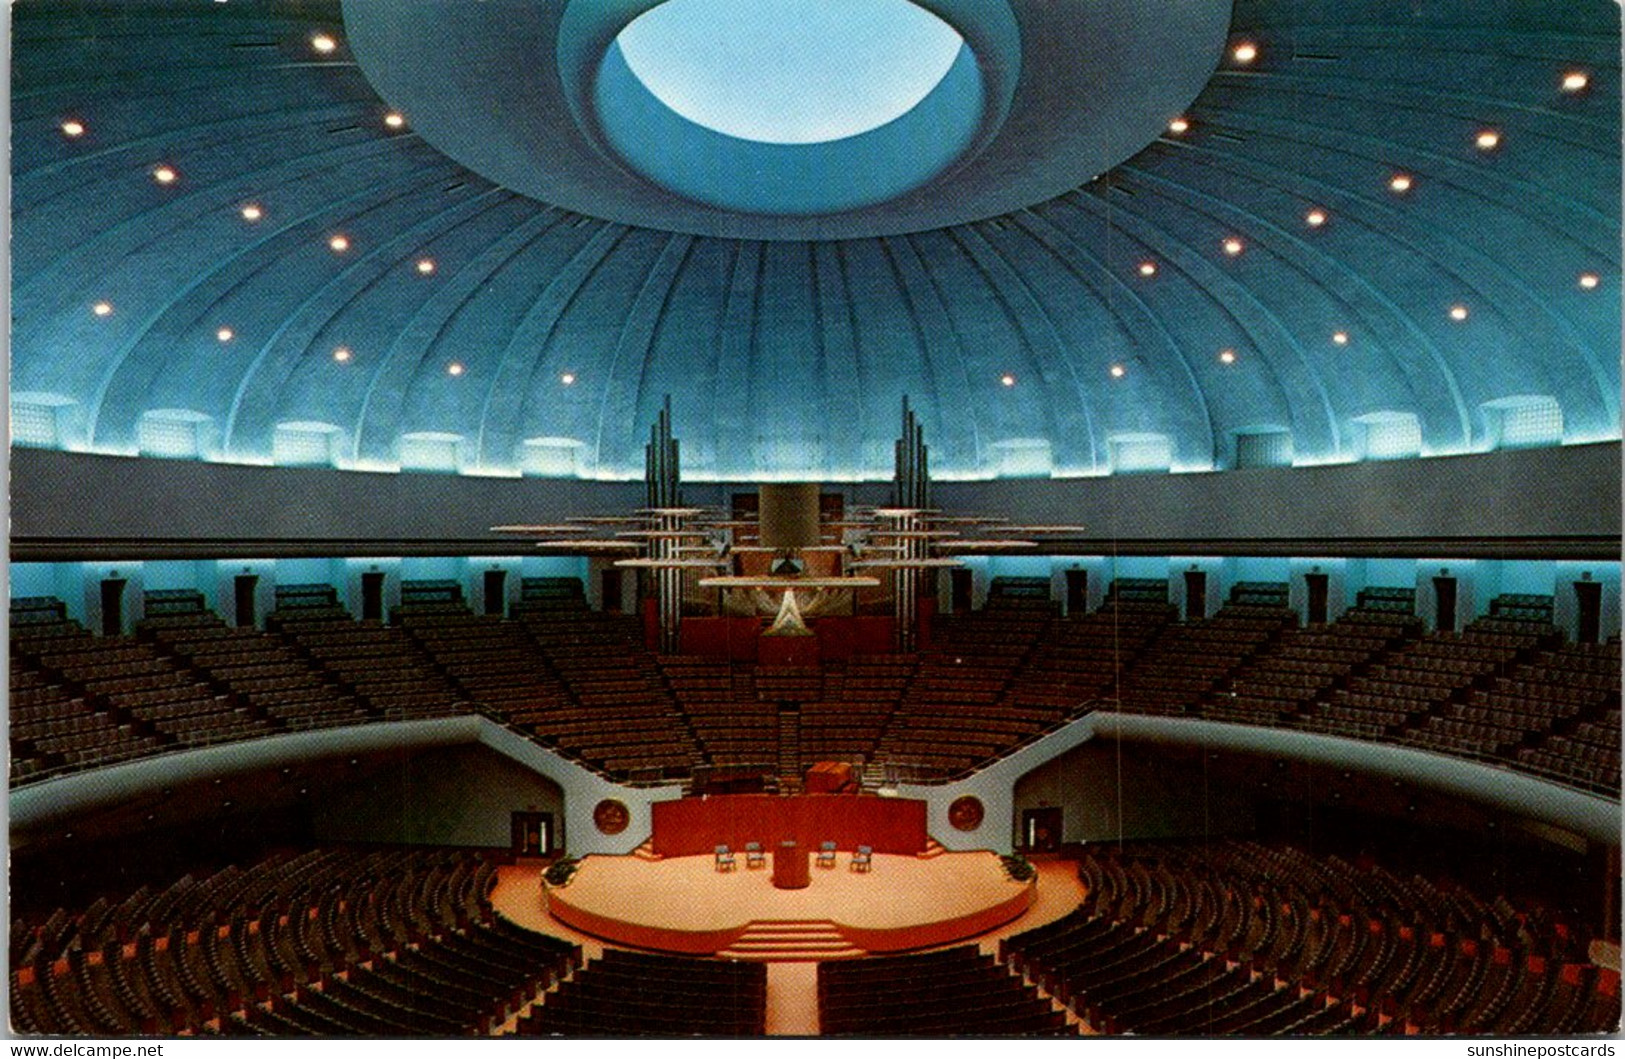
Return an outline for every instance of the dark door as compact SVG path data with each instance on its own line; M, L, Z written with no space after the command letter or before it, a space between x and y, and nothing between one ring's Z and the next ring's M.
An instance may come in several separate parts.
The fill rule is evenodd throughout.
M103 635L116 636L123 632L123 598L128 580L121 578L109 578L102 581L100 586L101 604L101 631Z
M1457 583L1454 577L1434 577L1433 581L1435 589L1437 603L1436 614L1438 631L1454 631L1456 627L1456 597Z
M1087 610L1088 598L1088 571L1083 569L1070 569L1065 571L1066 581L1066 598L1067 614L1072 615L1084 614Z
M256 610L255 603L258 577L254 575L237 575L234 580L234 622L237 627L253 627L256 623Z
M1328 594L1329 582L1328 575L1312 573L1306 576L1307 596L1307 619L1310 624L1325 624L1328 619Z
M547 856L553 852L553 837L552 814L540 812L522 812L516 811L511 813L512 852L517 856Z
M1207 575L1204 571L1195 570L1184 572L1186 596L1186 620L1203 620L1206 616L1206 587Z
M1041 807L1022 810L1020 849L1028 853L1059 853L1062 840L1063 811L1061 807Z
M602 610L606 612L613 613L622 613L622 572L618 569L607 569L602 571L601 578Z
M950 573L951 607L953 614L969 613L972 605L973 586L972 571L964 569L952 569Z
M1576 638L1578 643L1593 644L1599 641L1600 631L1601 584L1594 581L1581 581L1573 583L1577 603L1578 615Z
M383 598L384 574L375 572L362 573L361 585L362 589L362 620L383 621Z
M505 587L506 571L492 570L484 573L484 614L500 616L505 613Z

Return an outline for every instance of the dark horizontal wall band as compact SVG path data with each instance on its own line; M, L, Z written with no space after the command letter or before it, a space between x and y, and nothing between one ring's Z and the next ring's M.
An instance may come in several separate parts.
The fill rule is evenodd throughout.
M1086 526L1079 536L1044 544L1054 554L1373 556L1617 559L1621 529L1620 444L1610 443L1377 463L1188 474L937 482L935 502L949 512L1005 515L1018 523L1061 523ZM528 541L492 535L489 526L626 512L642 505L642 483L353 472L216 464L13 449L11 472L11 556L14 560L319 555L515 555L533 551ZM755 483L685 483L685 502L726 507L735 492L756 490ZM855 504L889 502L889 483L829 483Z
M1447 558L1460 559L1613 561L1620 558L1620 538L1550 538L1234 539L1047 539L1036 553L1048 556L1208 556L1326 558ZM9 559L16 562L127 561L178 559L466 557L558 554L533 550L511 540L471 539L430 541L375 539L296 540L135 538L82 541L12 538Z

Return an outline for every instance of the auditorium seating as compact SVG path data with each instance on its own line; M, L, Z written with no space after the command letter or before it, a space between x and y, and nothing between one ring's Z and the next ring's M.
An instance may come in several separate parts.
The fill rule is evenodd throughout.
M937 618L931 644L920 652L918 665L876 746L875 756L888 765L924 777L958 774L1008 750L1060 721L1063 711L1052 706L1008 699L1013 676L1026 662L1052 619L1048 601L992 594L985 610Z
M607 948L600 960L591 961L518 1022L519 1036L622 1037L729 1037L760 1036L766 1034L766 964L641 953Z
M276 607L266 619L267 630L278 634L342 688L388 720L393 720L471 712L468 702L433 665L402 628L368 620L356 620L338 603L335 590L325 585L276 586Z
M1116 694L1122 709L1133 712L1181 714L1211 691L1215 685L1296 624L1296 617L1285 605L1283 585L1278 597L1260 592L1256 586L1238 585L1231 601L1210 619L1168 623L1134 660L1123 667Z
M984 610L938 619L936 637L917 655L858 655L809 670L650 652L635 618L589 611L575 579L525 579L514 619L471 614L456 583L406 581L390 625L354 620L329 585L280 586L267 630L228 627L190 591L155 592L134 637L91 636L50 597L13 600L11 692L13 785L193 745L334 725L477 711L618 780L674 783L717 770L750 771L787 790L817 760L851 761L869 784L964 775L1091 709L1106 708L1300 729L1482 760L1607 794L1619 792L1619 644L1567 645L1549 621L1549 597L1503 595L1462 632L1423 633L1411 590L1368 587L1335 622L1300 627L1282 603L1285 586L1241 582L1221 612L1202 621L1177 621L1164 580L1118 579L1095 612L1057 617L1038 583L1003 584Z
M1155 1035L1296 1035L1353 1033L1572 1033L1610 1030L1619 1018L1618 974L1587 962L1585 940L1541 908L1516 909L1503 897L1490 902L1450 881L1394 874L1374 863L1351 864L1338 858L1243 839L1197 843L1151 842L1089 846L1078 863L1086 898L1066 917L1001 941L1000 958L1104 1032Z
M336 679L322 675L296 648L278 636L250 628L230 628L210 612L199 610L183 614L153 615L149 607L148 616L137 626L137 634L190 664L196 670L281 731L364 723L375 716L359 698L342 690Z
M817 982L821 1035L859 1037L1076 1036L1077 1030L1033 988L971 944L923 954L823 962L818 965Z
M655 656L643 647L641 625L635 617L589 610L581 596L551 587L534 589L527 577L514 615L532 646L560 680L569 705L545 727L536 731L537 737L612 773L631 780L657 781L684 777L702 758L691 731L661 679Z
M78 910L59 909L37 922L22 920L12 926L12 1017L23 1032L72 1035L215 1034L254 1036L365 1035L465 1035L484 1031L580 962L580 947L516 927L494 914L486 897L494 881L494 863L477 854L433 849L333 848L270 856L245 868L233 866L157 888L144 886L116 901L103 897Z

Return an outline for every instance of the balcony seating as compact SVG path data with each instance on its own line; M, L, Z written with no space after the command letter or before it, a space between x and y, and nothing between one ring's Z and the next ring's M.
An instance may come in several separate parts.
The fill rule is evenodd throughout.
M1279 606L1282 586L1242 582L1222 612L1203 622L1174 622L1165 581L1123 579L1112 584L1099 611L1058 618L1035 586L1012 581L982 611L940 619L936 640L917 655L858 656L813 670L769 670L742 661L656 656L644 648L637 619L586 610L577 581L529 579L514 619L473 615L451 582L412 582L389 626L353 620L329 585L280 585L268 630L228 627L190 590L158 595L133 637L92 637L50 596L16 599L11 654L12 784L173 750L297 730L476 711L617 780L670 782L693 778L696 769L749 767L792 778L819 759L859 762L869 783L967 774L1106 700L1118 709L1281 727L1388 743L1487 762L1615 796L1619 788L1619 644L1568 645L1544 622L1542 597L1502 596L1463 632L1422 634L1409 589L1364 588L1360 604L1329 624L1302 628Z

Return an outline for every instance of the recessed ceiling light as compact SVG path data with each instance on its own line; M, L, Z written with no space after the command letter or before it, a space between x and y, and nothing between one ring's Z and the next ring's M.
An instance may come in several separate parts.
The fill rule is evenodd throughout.
M217 330L216 335L218 342L225 343L232 341L235 336L233 330L228 327L222 327Z
M1413 179L1410 175L1403 173L1396 173L1390 178L1389 185L1390 190L1397 193L1404 193L1410 190L1413 185Z
M86 130L84 125L80 120L70 119L63 122L60 126L61 133L70 138L76 138L83 135Z
M166 165L161 165L152 169L152 176L155 181L162 185L168 185L174 183L178 178L178 174L173 167Z
M383 121L386 126L392 129L399 129L405 127L405 118L398 112L389 112L384 116Z
M113 307L111 303L106 301L99 301L92 306L92 312L99 317L105 317L110 315L113 311Z
M565 372L560 377L561 384L567 386L573 385L576 381L576 374L569 372Z
M1469 315L1467 307L1461 304L1456 304L1451 307L1449 311L1450 318L1455 321L1464 321Z
M1596 289L1600 283L1600 278L1596 273L1586 272L1579 275L1578 280L1578 284L1583 289L1589 290Z
M434 260L426 257L418 260L416 263L416 269L420 274L427 275L432 274L436 268L436 264Z
M311 47L317 52L323 54L328 54L334 52L337 46L336 40L330 35L324 33L312 36L310 40Z
M1244 243L1239 237L1229 237L1224 240L1222 246L1225 254L1232 257L1240 255L1244 248Z
M1340 346L1346 346L1349 342L1349 336L1347 332L1339 330L1332 334L1331 339L1333 343Z
M332 355L335 362L342 363L347 363L352 359L353 355L351 350L345 346L339 346L334 349Z
M1250 63L1256 59L1258 54L1258 47L1252 42L1244 41L1239 43L1233 48L1232 53L1234 60L1240 63Z
M1150 277L1155 275L1158 269L1156 263L1147 259L1138 265L1138 274L1144 277Z
M1309 227L1317 228L1324 225L1328 219L1328 215L1323 209L1317 208L1312 208L1305 215L1305 222Z
M350 246L349 238L342 234L336 234L329 238L328 245L332 251L340 253L347 251Z
M1218 358L1221 363L1228 365L1235 363L1237 357L1235 351L1229 348L1220 351Z
M1569 71L1562 76L1561 85L1562 90L1569 93L1576 93L1585 90L1589 85L1589 77L1582 71Z
M1126 375L1126 370L1122 364L1114 364L1109 369L1111 377L1120 379Z
M1493 129L1484 129L1477 133L1475 140L1475 144L1480 150L1485 151L1493 150L1499 146L1501 140L1500 133Z
M1180 117L1171 121L1168 127L1169 132L1175 134L1183 134L1191 127L1188 119L1184 117Z
M449 363L446 370L448 374L454 377L463 375L465 371L464 366L459 362L453 362Z
M252 222L256 222L263 218L263 210L259 205L251 203L241 207L240 213L243 219Z
M1012 374L1006 373L1000 376L1000 381L1003 386L1007 387L1013 387L1016 383L1016 377Z

